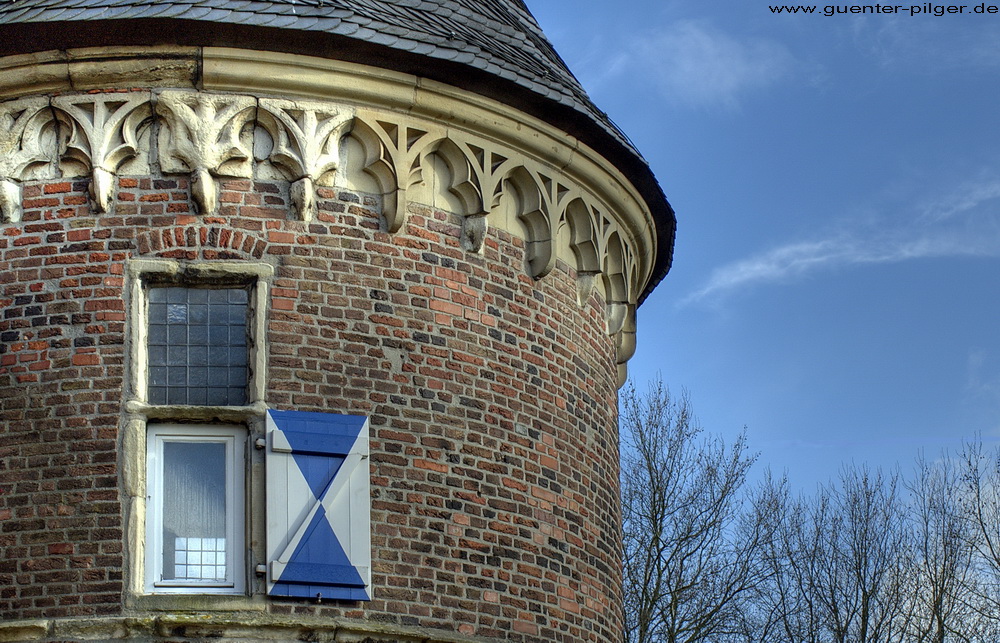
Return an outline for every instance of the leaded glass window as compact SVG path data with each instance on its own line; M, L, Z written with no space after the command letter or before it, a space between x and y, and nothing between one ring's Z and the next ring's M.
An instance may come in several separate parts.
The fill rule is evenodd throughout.
M243 405L247 403L248 365L248 291L243 288L191 288L171 287L150 287L148 298L148 402L153 404L202 405Z

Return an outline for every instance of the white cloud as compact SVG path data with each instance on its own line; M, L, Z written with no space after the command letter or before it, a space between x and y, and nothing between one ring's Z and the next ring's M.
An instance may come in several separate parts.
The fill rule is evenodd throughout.
M737 39L701 21L686 20L673 22L662 30L639 39L634 46L636 56L653 77L662 93L669 99L698 107L711 106L736 107L740 97L750 91L771 85L789 74L793 66L793 58L786 48L773 41L762 39Z
M965 183L952 193L943 198L927 204L924 210L924 217L932 221L942 221L969 212L987 201L1000 198L1000 179L990 178L989 173L983 173L983 177L979 180Z
M931 201L920 216L893 220L885 215L863 225L853 221L854 227L843 226L849 232L836 232L821 238L788 243L749 257L716 268L702 286L681 301L680 305L721 298L738 290L745 290L757 285L794 282L814 273L867 264L880 264L939 257L980 256L1000 256L1000 211L996 208L982 207L1000 196L1000 181L987 180L980 183L969 183L946 199ZM915 208L907 208L902 211L921 212Z

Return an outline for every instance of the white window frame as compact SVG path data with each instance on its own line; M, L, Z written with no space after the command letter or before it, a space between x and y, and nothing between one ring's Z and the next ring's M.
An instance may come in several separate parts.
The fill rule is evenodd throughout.
M244 427L232 425L149 424L147 432L146 475L147 499L145 553L145 592L150 593L244 594L246 585L245 508L246 488L246 452L247 432ZM226 581L160 580L163 562L163 527L162 522L163 500L163 446L169 442L222 443L226 446L226 504L227 508L226 533Z

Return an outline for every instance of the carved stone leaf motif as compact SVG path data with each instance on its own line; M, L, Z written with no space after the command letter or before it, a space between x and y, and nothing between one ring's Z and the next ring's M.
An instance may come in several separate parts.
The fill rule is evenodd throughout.
M256 99L244 96L205 94L192 91L169 90L159 94L155 110L163 123L158 136L160 168L166 173L192 173L192 196L200 214L212 214L219 204L214 176L248 178L252 176L252 132L247 131L256 114Z
M437 142L444 138L444 132L431 132L408 126L377 120L369 124L358 120L351 133L361 141L369 155L364 170L376 179L383 191L383 211L389 232L397 232L404 223L408 203L407 192L410 187L422 181L422 162Z
M21 187L19 183L6 179L0 179L0 222L18 222L21 218Z
M315 214L316 208L314 192L314 184L329 184L331 175L336 171L339 161L339 142L348 129L352 119L350 115L324 104L274 99L261 99L259 121L272 137L274 144L270 157L271 162L282 169L293 185L291 189L292 199L301 220L310 220Z
M23 180L30 169L38 165L52 164L56 150L54 145L47 149L43 142L43 130L54 120L46 98L27 98L0 103L0 221L19 222L21 215L21 189L18 181Z
M62 96L53 99L54 106L58 108L57 119L69 128L70 135L64 156L74 159L91 168L94 177L89 188L98 212L107 212L110 207L114 186L114 175L121 164L136 155L139 149L138 139L141 128L147 124L151 116L151 108L148 94L125 94Z
M580 306L585 306L596 288L598 278L601 273L594 271L577 271L577 301Z

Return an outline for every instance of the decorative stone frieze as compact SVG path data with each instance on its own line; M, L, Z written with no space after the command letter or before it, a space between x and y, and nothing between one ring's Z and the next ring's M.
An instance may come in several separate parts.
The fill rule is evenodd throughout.
M21 192L20 181L29 178L31 171L41 166L53 164L55 156L55 138L52 126L53 118L47 97L33 97L0 103L0 221L17 222L21 216Z
M90 191L96 212L109 212L113 206L116 174L125 167L156 167L165 174L189 174L192 200L197 213L211 215L219 209L218 178L285 179L292 213L298 220L311 221L317 216L317 187L355 188L360 177L344 172L345 143L350 139L363 158L350 164L350 171L368 177L361 182L380 195L385 228L393 234L403 229L411 201L429 199L461 216L460 246L468 252L481 253L491 227L500 227L524 239L526 273L538 280L548 275L561 257L575 267L577 302L585 307L596 292L605 303L606 329L619 345L619 364L624 364L635 342L626 336L652 265L648 222L636 216L634 195L607 169L555 135L528 127L528 136L484 107L455 108L466 126L442 127L440 116L455 97L437 97L417 110L401 111L398 78L386 84L391 108L377 109L338 102L332 87L323 98L281 98L183 89L121 90L82 94L69 92L51 98L23 98L0 104L0 216L7 221L19 220L22 179L91 174ZM488 130L476 130L485 115L496 120Z
M297 218L307 222L317 215L316 186L335 186L346 136L359 142L366 155L360 169L375 180L383 196L383 216L390 233L402 229L412 189L429 182L451 195L461 217L460 247L469 252L481 252L492 218L496 219L506 196L522 229L526 251L526 272L538 280L549 274L558 256L556 235L566 234L576 268L577 302L584 307L598 290L606 304L606 329L611 336L625 335L641 287L635 250L607 207L555 169L517 155L489 141L458 131L417 127L410 119L397 115L361 113L330 102L288 100L168 89L154 96L147 92L63 95L53 98L51 110L45 98L10 101L0 106L0 119L7 119L0 145L7 153L0 160L0 202L5 220L17 220L20 204L19 181L29 169L50 165L57 156L63 159L63 175L85 168L91 172L90 192L98 213L111 210L117 169L134 156L150 154L140 141L144 127L154 126L161 172L169 174L190 173L192 198L199 213L209 215L218 209L217 177L249 178L255 175L253 163L267 161L289 182L289 198ZM634 339L619 341L622 365L634 349ZM431 178L443 162L448 177Z
M148 125L152 113L149 93L114 93L58 96L51 101L56 109L56 117L69 133L67 145L64 157L72 158L91 170L92 176L90 191L96 210L100 213L109 212L113 198L115 175L120 165L139 153L139 140L140 130Z
M321 103L264 98L260 100L258 121L270 137L274 145L268 159L282 170L291 183L290 190L293 203L300 220L310 221L316 214L315 185L331 186L340 158L339 145L342 138L349 129L352 120L350 113L334 105Z
M192 197L199 212L206 215L214 213L218 206L218 197L214 177L250 178L252 174L252 128L257 101L251 97L188 91L167 90L159 94L156 101L156 113L162 121L158 139L160 167L164 173L190 173Z
M389 232L397 232L403 226L408 202L407 194L409 189L423 180L423 162L445 136L444 131L424 129L377 118L358 117L350 134L361 142L366 152L364 170L373 177L383 192L383 212Z
M511 196L527 247L527 270L533 278L544 278L556 260L554 231L566 230L578 272L578 301L583 305L601 284L609 304L634 303L639 290L635 252L603 205L553 170L522 158L489 142L459 132L418 128L398 116L358 114L332 103L284 100L167 89L154 98L147 92L65 95L52 98L52 110L44 98L7 101L0 114L7 124L0 133L0 148L6 152L0 160L0 202L5 220L16 221L20 198L18 183L28 171L64 158L63 175L85 168L92 174L90 190L97 212L108 212L112 205L115 175L124 162L149 149L140 149L142 131L156 120L160 169L167 174L190 173L192 197L199 212L210 215L219 207L215 177L253 177L253 127L265 134L268 150L258 150L257 160L268 160L290 182L289 193L298 218L309 221L316 213L315 187L334 185L345 135L359 140L366 155L362 168L381 188L387 230L398 231L404 223L410 189L426 181L433 170L432 156L442 161L450 174L444 188L457 200L463 220L461 246L470 252L480 252L491 220L505 194ZM618 328L619 313L609 313L609 328ZM58 145L54 123L60 127L63 144Z

